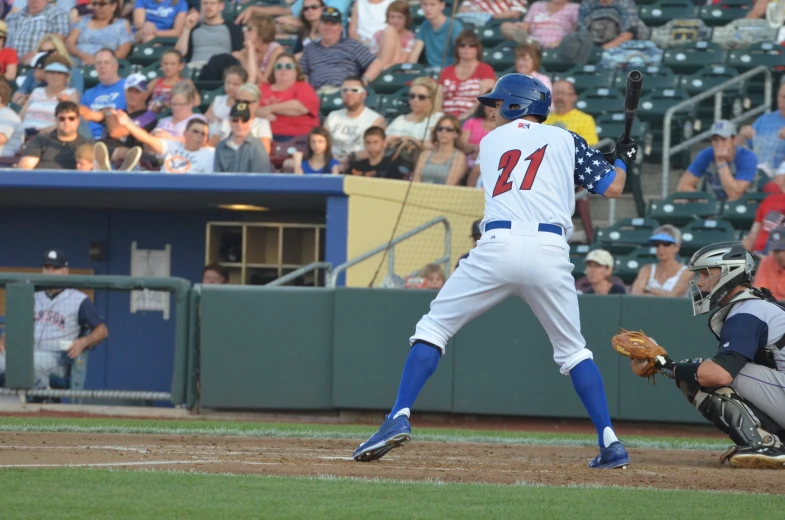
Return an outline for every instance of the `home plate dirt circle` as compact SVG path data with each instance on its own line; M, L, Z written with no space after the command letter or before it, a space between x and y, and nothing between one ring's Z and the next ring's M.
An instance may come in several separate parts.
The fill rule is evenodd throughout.
M785 494L785 487L769 486L772 472L763 470L735 470L718 465L719 451L629 449L632 465L623 470L590 470L586 465L596 453L596 448L458 443L414 441L393 451L381 460L369 463L357 463L350 458L356 441L283 438L255 438L216 436L5 432L0 434L0 468L95 467L133 470L143 468L182 471L290 476L326 476L389 479L393 480L491 483L496 484L601 485L746 492L759 492L764 488L770 493Z

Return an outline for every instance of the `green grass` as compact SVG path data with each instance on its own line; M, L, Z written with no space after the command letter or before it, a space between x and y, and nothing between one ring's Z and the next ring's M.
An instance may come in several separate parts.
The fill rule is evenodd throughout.
M153 518L157 520L191 518L395 519L422 518L476 519L481 518L566 518L611 520L636 518L653 519L738 519L741 511L748 518L781 518L785 507L785 497L769 495L588 487L547 487L526 485L502 486L479 484L446 484L438 482L415 483L328 478L298 478L141 471L118 471L87 469L59 469L55 470L1 470L2 517L18 519L34 518L123 519Z
M322 438L356 440L364 440L376 430L376 426L262 422L220 421L210 420L155 420L96 418L36 418L0 417L0 431L12 432L19 431L110 433L205 435L257 437L308 438ZM592 434L577 434L456 429L452 428L417 428L415 423L413 432L418 440L431 441L497 443L541 445L591 446L596 443L596 436ZM716 450L725 448L728 443L726 439L632 436L622 438L628 446L634 448L682 449Z

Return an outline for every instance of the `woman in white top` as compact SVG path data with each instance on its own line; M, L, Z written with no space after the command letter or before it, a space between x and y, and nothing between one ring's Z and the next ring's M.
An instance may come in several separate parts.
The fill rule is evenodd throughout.
M271 125L267 119L258 117L254 117L251 123L251 128L250 135L260 140L260 141L269 155L271 153L272 137ZM259 87L252 83L245 83L237 90L236 97L236 103L247 103L251 114L255 114L259 107L260 93ZM210 142L210 146L216 146L220 140L228 138L231 133L231 123L228 117L221 124L219 132L215 135L211 135Z
M419 77L414 80L409 89L409 105L412 111L408 114L399 116L392 121L387 130L387 144L393 143L403 138L412 139L419 143L423 141L424 149L430 149L434 146L429 138L432 134L432 130L443 115L441 111L441 97L437 82L429 77Z
M681 233L677 228L671 225L663 225L655 230L654 235L649 238L649 243L656 248L657 263L643 266L632 286L630 294L635 295L644 295L666 297L685 297L688 293L690 281L693 275L684 264L680 262L677 256L680 247Z
M234 104L236 95L239 88L248 81L248 75L246 71L242 66L235 65L227 68L224 72L224 90L225 94L216 96L205 114L205 116L210 124L210 131L211 135L217 135L224 121L228 120L231 108Z
M349 37L370 46L375 34L379 31L387 28L387 9L393 0L356 0L352 8L351 19L348 28Z

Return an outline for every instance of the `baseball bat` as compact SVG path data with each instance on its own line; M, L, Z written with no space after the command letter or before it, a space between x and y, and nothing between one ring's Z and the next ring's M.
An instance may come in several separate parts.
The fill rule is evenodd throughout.
M633 70L628 74L626 87L625 102L625 124L623 133L621 139L621 143L627 143L631 141L630 136L638 105L642 89L643 77L641 71Z

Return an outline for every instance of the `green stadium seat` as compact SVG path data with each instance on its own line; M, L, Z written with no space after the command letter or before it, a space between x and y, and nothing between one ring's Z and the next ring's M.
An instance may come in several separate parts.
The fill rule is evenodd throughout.
M585 276L585 263L584 261L585 257L593 247L585 244L572 244L570 247L570 254L569 252L570 261L574 266L572 273L573 277L577 280Z
M91 88L95 86L99 83L97 71L95 69L93 65L80 67L83 76L85 89ZM122 59L119 62L119 66L118 73L122 79L131 74L132 66L128 60Z
M492 24L482 27L475 28L474 31L480 38L484 47L493 47L505 41L501 33L501 24L491 23Z
M695 73L682 76L679 81L680 88L686 91L690 96L694 96L714 87L718 86L738 76L738 70L722 65L711 65L702 68ZM744 95L744 85L739 83L726 88L723 92L722 102L723 106L723 113L731 113L734 103L740 103ZM697 103L696 114L707 126L714 122L715 99L713 96ZM707 127L702 124L701 127Z
M648 246L640 246L627 255L615 259L614 275L619 277L627 284L633 283L636 278L641 267L657 262L656 252L656 248Z
M756 211L759 205L769 194L757 192L748 192L738 199L734 201L723 201L722 206L722 219L731 223L736 230L748 231L752 224L755 218Z
M415 79L422 76L428 76L424 65L407 63L392 66L382 72L376 80L371 85L375 92L379 94L393 94L408 86L409 83Z
M693 44L664 50L662 61L662 65L669 67L677 74L688 74L694 72L707 65L720 65L725 64L727 56L726 52L720 45L710 42L700 41Z
M643 89L644 94L655 90L672 89L678 88L678 82L679 78L670 68L662 66L649 66L640 70L644 74ZM612 86L623 93L626 91L627 73L618 73L615 78Z
M553 74L553 81L565 80L571 82L578 94L586 90L601 88L610 88L613 84L615 69L608 69L595 65L583 65L574 67L567 71Z
M629 218L618 221L614 225L603 228L598 228L595 232L595 244L603 249L605 249L615 255L625 255L630 253L638 247L648 245L648 240L653 234L654 230L660 226L659 222L650 218Z
M608 113L616 113L623 112L624 104L624 97L618 90L607 88L589 89L582 93L575 105L578 109L596 117Z
M148 43L135 45L128 57L128 61L135 65L147 66L153 63L160 62L161 55L168 49L174 47L177 38L155 38Z
M745 18L753 6L751 1L741 0L724 0L717 4L705 5L699 8L698 16L708 27L724 26L736 20Z
M139 73L143 74L148 80L148 82L152 81L158 78L163 77L163 72L160 66L160 63L153 63L139 70Z
M194 79L194 84L196 88L199 92L216 90L223 87L224 83L223 81L201 80Z
M596 129L598 136L600 140L607 138L614 139L618 139L621 135L624 129L625 123L625 115L621 112L616 113L608 113L600 116L595 119ZM647 126L636 117L634 120L631 135L635 140L642 144L642 142L647 132Z
M383 117L388 121L390 121L400 115L406 114L410 112L408 87L400 89L397 93L381 95L378 97L379 101L376 110Z
M676 89L666 89L661 91L653 91L641 97L638 110L636 115L643 121L650 122L652 131L656 134L662 134L663 119L667 111L672 107L688 99L689 95L685 91ZM674 116L674 121L685 118L685 114L690 114L690 112L679 112Z
M701 248L708 245L719 242L736 240L736 233L731 223L727 221L719 219L709 219L705 220L696 220L689 223L681 229L682 233L682 241L680 249L680 254L684 256L690 256Z
M728 54L727 65L733 67L742 72L746 71L760 65L768 66L771 69L775 69L785 67L785 48L777 44L766 42L752 45L742 49L731 50Z
M650 201L647 216L654 219L663 224L671 224L677 226L683 226L697 219L704 219L718 216L721 212L721 203L710 194L706 192L675 192L662 200Z
M225 94L224 88L222 86L221 88L209 91L201 91L200 94L201 98L199 107L200 111L204 114L210 106L214 100L216 96Z
M517 44L513 42L503 42L491 48L483 48L482 61L490 65L496 71L503 71L514 65L515 61L515 48Z
M675 19L686 19L695 18L696 12L696 8L691 0L660 0L655 3L647 5L641 5L638 10L638 15L641 21L650 27L654 27L663 25L669 21Z
M557 48L547 48L542 50L541 65L550 72L564 72L574 67L578 64L567 61L560 57ZM596 65L600 63L602 58L602 48L598 47L594 47L591 52L586 64L592 64Z

